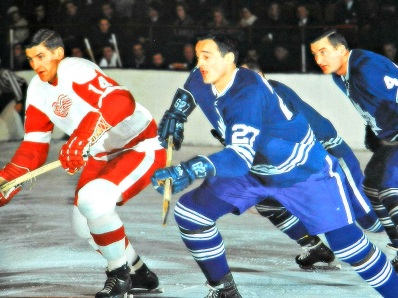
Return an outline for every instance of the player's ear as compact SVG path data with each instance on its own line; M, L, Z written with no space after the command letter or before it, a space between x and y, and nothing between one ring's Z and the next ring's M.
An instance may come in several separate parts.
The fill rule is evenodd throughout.
M235 59L235 55L231 52L230 52L226 54L224 58L227 63L230 64L234 63Z
M55 51L55 55L57 59L58 60L62 60L64 57L64 48L62 47L58 47Z
M341 45L343 44L339 45L339 50L340 54L343 54L341 55L345 54L346 50L347 52L347 47L346 49L345 45Z

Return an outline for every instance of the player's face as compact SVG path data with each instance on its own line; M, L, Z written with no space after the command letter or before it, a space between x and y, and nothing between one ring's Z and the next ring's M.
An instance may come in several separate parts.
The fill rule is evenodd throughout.
M314 56L316 62L322 70L324 74L328 74L335 73L339 75L345 75L346 71L346 60L345 56L347 52L346 48L342 45L335 47L332 45L327 37L325 37L311 44L311 51Z
M210 84L214 84L220 92L223 88L229 81L230 76L228 74L228 63L226 57L228 55L222 56L217 45L214 41L209 39L210 40L202 40L198 42L195 48L197 58L198 62L197 65L199 68L203 78L204 82Z
M54 50L47 49L43 44L26 49L26 55L31 67L37 74L41 80L41 81L46 82L53 83L57 76L57 71L59 63L63 59L64 55L64 50L60 47Z

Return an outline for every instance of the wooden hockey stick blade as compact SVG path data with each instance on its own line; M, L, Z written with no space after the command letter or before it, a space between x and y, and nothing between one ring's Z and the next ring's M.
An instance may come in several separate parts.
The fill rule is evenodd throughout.
M34 178L38 176L54 169L60 166L61 166L61 162L58 160L53 162L52 162L41 167L37 169L27 173L5 184L0 187L0 191L4 192L10 189L15 186Z
M171 179L167 179L165 182L164 192L163 201L162 223L163 226L166 226L169 211L171 198L171 191L172 193L171 184ZM166 163L166 167L171 166L172 158L173 136L169 136L168 139L167 156Z

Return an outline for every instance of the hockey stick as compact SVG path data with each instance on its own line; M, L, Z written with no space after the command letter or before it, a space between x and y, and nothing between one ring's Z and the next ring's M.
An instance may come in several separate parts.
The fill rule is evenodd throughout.
M84 42L85 42L86 49L90 57L90 58L93 63L97 63L95 61L94 55L89 42L88 38L84 38Z
M163 201L163 205L162 222L163 226L166 226L167 219L169 211L171 196L171 191L172 193L171 186L171 179L167 179L165 182L164 191ZM168 143L167 152L166 167L171 166L172 158L173 137L172 135L168 137Z
M0 187L0 192L4 192L10 189L15 186L19 185L28 180L35 178L35 177L45 173L58 167L61 166L61 162L58 160L54 161L41 167L37 169L27 173L1 186Z

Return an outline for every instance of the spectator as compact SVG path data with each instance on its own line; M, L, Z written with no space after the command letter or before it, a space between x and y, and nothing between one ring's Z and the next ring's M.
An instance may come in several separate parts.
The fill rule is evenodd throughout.
M246 55L245 55L242 60L243 62L241 63L249 63L259 65L260 57L260 56L257 49L255 48L248 48L247 52L246 50Z
M25 102L26 98L27 84L26 80L19 76L9 69L1 68L0 71L0 113L2 113L7 106L12 103L12 106L19 116L21 122L25 121L24 120Z
M39 2L34 5L32 14L31 15L29 19L29 23L31 27L32 33L31 32L32 35L38 30L43 27L50 28L52 27L51 22L47 14L46 6L43 3Z
M62 11L59 17L62 19L63 25L59 27L59 31L64 43L66 48L70 48L70 45L74 43L80 43L85 33L86 23L84 18L84 14L80 10L75 1L71 0L63 1Z
M282 14L282 10L280 2L272 1L269 5L266 10L266 14L265 18L261 22L261 26L266 27L262 31L262 33L260 41L262 46L267 53L268 49L272 48L274 43L281 43L279 42L286 43L289 39L289 31L288 33L286 27L288 23L285 19Z
M239 11L240 13L240 18L238 24L238 26L242 28L243 30L243 43L251 47L255 44L259 44L258 43L262 34L262 28L258 28L258 26L260 22L258 16L252 13L252 8L251 10L250 6L246 5L247 6L242 6Z
M304 56L306 60L301 62L306 66L301 70L306 72L319 71L319 67L317 66L309 49L307 45L317 36L321 33L321 29L314 26L319 26L319 22L310 10L308 5L304 4L300 4L296 6L296 25L299 30L294 32L292 44L298 45L302 45L300 48L300 57L304 58ZM299 57L296 58L299 59Z
M127 68L140 69L148 69L150 65L148 61L147 62L146 52L143 44L142 43L137 41L133 44L131 48L132 50L132 55L127 56L125 60L125 67Z
M398 41L398 31L397 33L398 19L397 8L398 4L394 1L384 1L380 5L380 9L377 20L377 31L381 42L393 40Z
M240 10L240 15L239 26L241 26L243 28L247 28L255 25L258 20L258 19L257 15L253 14L249 6L242 6Z
M177 42L187 42L192 41L192 40L194 36L194 31L192 27L193 27L195 23L191 16L187 13L187 9L186 5L182 3L178 3L175 7L176 19L173 24L174 28L174 36L173 40Z
M336 13L334 19L335 24L343 24L360 25L366 18L366 9L365 4L360 1L356 0L338 0L336 4Z
M175 70L184 70L186 71L191 70L196 66L197 62L194 45L190 43L186 43L183 48L183 57L182 61L176 62L169 64L169 68Z
M226 18L225 13L223 9L219 7L217 7L212 10L212 18L210 22L208 22L207 27L208 31L212 33L229 33L230 21Z
M388 41L389 42L384 42L382 45L382 50L381 54L385 56L390 59L390 60L396 64L398 64L398 60L396 43L391 41L392 42Z
M104 18L108 20L114 26L114 30L119 32L119 34L123 34L123 27L122 27L127 21L127 19L122 17L118 14L116 13L115 6L112 2L108 0L109 1L104 1L101 6L100 14L99 18L104 19Z
M23 44L28 38L30 34L29 28L28 26L29 24L26 18L22 16L18 7L16 6L12 6L8 9L7 13L9 18L9 25L13 30L13 43L19 43Z
M0 141L19 140L23 139L24 130L23 128L27 83L23 78L18 76L13 72L7 69L2 68L0 71Z
M151 61L152 61L150 69L160 70L164 70L168 69L168 65L166 62L166 60L162 52L157 50L153 52Z
M17 43L13 45L13 61L12 70L18 71L19 70L30 70L31 68L26 56L25 51L22 44L21 43Z
M102 68L112 68L121 67L121 66L118 59L119 59L114 47L113 44L109 43L109 44L103 46L102 49L102 55L99 60L99 64L98 65Z
M82 45L75 44L71 46L69 56L74 57L82 58L90 60L90 58L86 54Z
M170 32L168 28L169 24L167 16L163 15L162 10L162 5L156 1L152 1L149 5L146 18L145 17L144 24L146 26L140 37L140 41L146 43L151 49L155 48L159 48L163 46L169 40Z
M261 68L265 70L266 73L287 73L300 72L300 68L299 61L294 54L293 50L292 50L286 45L280 44L276 44L273 48L270 56L265 56L266 60L261 61Z
M115 29L113 31L113 26L110 21L106 18L101 18L97 21L97 25L92 31L88 38L92 48L96 61L98 61L100 56L102 56L103 52L103 47L110 43L114 44L113 35L116 40L116 43L119 43L122 39Z

